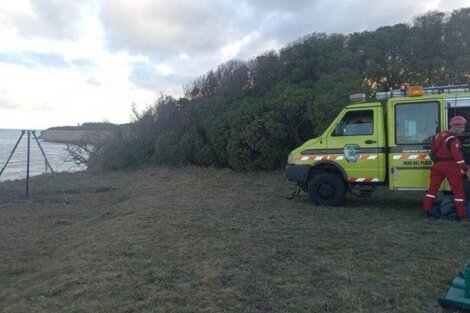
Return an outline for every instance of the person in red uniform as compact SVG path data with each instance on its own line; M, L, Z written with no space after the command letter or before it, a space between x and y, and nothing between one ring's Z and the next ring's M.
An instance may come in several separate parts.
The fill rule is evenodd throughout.
M445 177L448 181L454 195L454 202L457 215L459 219L464 219L466 214L465 209L465 200L463 184L463 174L467 174L467 179L470 179L470 174L467 169L461 150L461 144L457 136L463 133L467 122L465 118L461 116L454 116L450 121L450 129L439 133L433 139L431 149L434 155L435 160L431 169L430 180L430 186L423 202L423 210L424 216L429 217L435 197Z

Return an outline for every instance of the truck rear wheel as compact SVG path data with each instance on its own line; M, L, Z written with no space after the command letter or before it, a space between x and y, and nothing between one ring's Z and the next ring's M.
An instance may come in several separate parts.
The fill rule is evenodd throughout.
M338 206L343 203L346 195L346 187L343 181L336 175L329 173L321 173L313 177L308 184L308 191L310 198L314 203L318 205L333 206Z

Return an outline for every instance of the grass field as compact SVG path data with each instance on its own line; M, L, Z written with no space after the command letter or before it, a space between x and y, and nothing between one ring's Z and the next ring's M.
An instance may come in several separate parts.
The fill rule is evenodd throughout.
M437 298L445 292L465 260L470 258L470 224L422 219L418 215L423 194L377 193L370 199L349 198L345 207L315 207L304 192L294 200L285 199L294 188L283 178L283 172L246 174L223 170L188 167L180 169L155 168L136 171L99 174L80 173L61 175L60 180L71 202L65 207L52 182L45 177L34 178L31 184L32 197L28 200L23 199L24 181L0 183L0 312L443 312L437 303Z

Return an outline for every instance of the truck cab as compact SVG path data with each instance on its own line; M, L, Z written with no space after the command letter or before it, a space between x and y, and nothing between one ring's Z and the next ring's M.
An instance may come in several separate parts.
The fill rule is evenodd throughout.
M377 102L356 102L345 107L328 127L321 136L307 141L289 154L286 175L289 181L295 182L301 189L309 193L311 200L318 205L340 205L344 200L347 193L353 191L363 196L368 196L380 185L388 185L390 190L427 190L429 183L429 176L432 163L428 155L432 137L437 133L447 128L449 119L456 115L462 115L468 119L470 115L470 95L468 85L421 88L415 86L407 91L397 90L375 94ZM467 129L460 139L463 144L466 160L470 161L470 152L466 153L466 144L470 142L470 129ZM355 94L354 99L365 99L365 95L359 97ZM443 184L442 188L448 189L447 185Z

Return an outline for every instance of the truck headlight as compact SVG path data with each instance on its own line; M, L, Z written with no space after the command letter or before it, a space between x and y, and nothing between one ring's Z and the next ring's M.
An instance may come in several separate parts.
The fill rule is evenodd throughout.
M287 163L290 164L294 163L294 157L291 153L290 155L289 153Z

